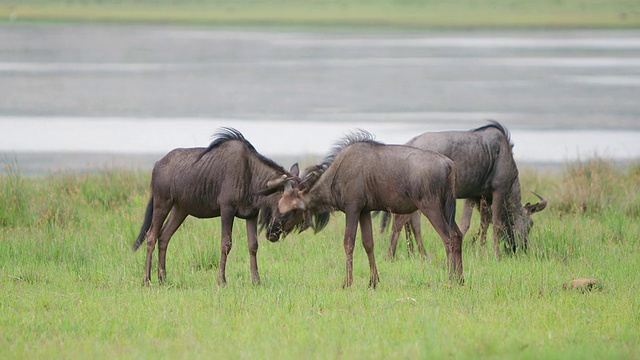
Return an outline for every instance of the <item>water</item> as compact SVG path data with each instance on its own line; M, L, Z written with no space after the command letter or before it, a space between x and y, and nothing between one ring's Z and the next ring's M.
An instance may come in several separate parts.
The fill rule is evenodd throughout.
M230 126L236 128L262 153L276 157L291 157L297 155L322 155L342 136L357 129L365 129L375 135L378 140L388 143L403 143L421 132L448 129L466 129L455 125L426 126L421 123L397 121L378 121L374 122L356 121L341 122L321 121L274 121L219 119L187 119L85 118L54 118L34 119L0 118L0 131L3 135L1 152L56 152L134 154L163 154L174 148L205 146L210 142L211 135L221 126ZM515 129L511 133L516 160L524 162L564 162L597 156L623 160L628 160L640 157L640 130L561 130L557 129L541 130Z
M620 160L640 158L640 31L485 31L471 32L247 30L168 26L131 26L42 24L0 24L0 144L0 152L5 157L16 156L32 169L94 167L105 163L147 165L174 147L206 146L219 126L231 126L241 130L260 152L277 158L324 154L334 141L355 128L364 128L388 143L403 143L423 131L464 130L484 125L487 119L496 119L510 128L517 162L558 163L597 156Z

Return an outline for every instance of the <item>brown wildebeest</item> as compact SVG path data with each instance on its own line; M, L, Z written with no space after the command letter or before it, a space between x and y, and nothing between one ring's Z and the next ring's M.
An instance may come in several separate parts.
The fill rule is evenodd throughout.
M344 212L347 218L343 242L346 255L346 275L342 287L352 286L353 277L353 254L358 223L362 232L362 242L369 259L370 271L369 286L375 287L379 280L374 254L374 245L370 212L383 210L403 214L410 214L418 210L428 218L442 239L446 250L450 281L462 282L463 265L461 248L462 236L455 221L455 164L442 154L401 145L385 145L374 140L371 134L362 129L344 138L321 163L306 170L303 180L294 188L284 191L278 205L279 211L275 218L295 216L298 220L307 222L301 229L311 226L318 232L328 223L330 213L336 210ZM284 231L290 231L291 221L284 225Z
M528 244L528 234L533 224L531 217L533 213L543 210L547 205L547 201L541 196L534 193L541 201L539 203L522 205L518 170L512 154L512 145L508 131L498 122L492 121L487 125L467 131L428 132L417 136L409 141L406 145L441 153L454 161L457 169L457 198L466 199L460 227L463 234L468 230L473 207L477 205L481 214L480 238L483 243L489 223L494 222L494 250L496 257L500 258L499 240L506 239L505 247L508 252L515 253L519 245L526 251ZM394 220L392 237L388 253L390 257L394 257L400 229L411 220L411 215L395 215ZM420 251L424 254L424 248L419 236L419 228L413 228ZM413 219L409 225L420 224Z
M299 168L295 163L289 173L273 161L261 155L237 130L230 128L221 128L208 148L192 148L172 150L155 164L152 174L151 187L152 194L147 206L142 227L133 247L135 251L146 238L147 252L143 284L150 286L152 254L158 241L158 276L160 284L166 282L166 252L169 241L174 233L189 215L199 218L221 217L221 255L217 280L220 285L226 284L225 270L227 257L232 245L232 229L234 217L245 219L250 259L252 282L256 284L260 282L256 257L258 248L257 233L257 224L267 228L267 238L273 242L278 241L282 231L283 223L272 218L272 214L277 211L279 195L263 196L256 194L268 186L278 186L285 179L297 178Z

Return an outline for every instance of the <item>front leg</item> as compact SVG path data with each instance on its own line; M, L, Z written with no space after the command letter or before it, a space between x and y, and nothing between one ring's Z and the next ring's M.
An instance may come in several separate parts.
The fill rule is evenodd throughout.
M368 257L370 268L370 278L369 287L375 288L379 281L379 277L375 260L374 251L374 244L372 226L371 221L371 217L369 211L363 211L360 215L359 219L361 231L362 243Z
M395 258L397 246L398 239L401 231L403 227L406 222L406 215L396 214L392 214L393 217L392 222L392 233L390 242L389 247L387 253L387 259L391 259Z
M424 257L428 256L427 255L421 236L421 214L418 210L411 215L409 224L413 232L414 238L418 247L420 254Z
M235 209L231 208L222 208L221 211L221 255L217 280L218 285L222 286L226 285L226 263L227 257L231 249L232 245L232 231L235 214Z
M358 213L353 211L345 213L346 217L345 232L343 241L346 257L346 273L342 288L351 287L353 280L353 254L355 242L355 239L357 231Z
M481 216L479 236L480 240L480 245L484 247L486 243L486 238L488 227L491 222L491 204L484 198L482 198L479 203L479 209Z
M508 242L510 240L506 238L506 230L505 228L506 224L504 224L503 219L504 203L503 205L504 197L500 192L495 191L493 192L491 208L493 225L494 249L495 256L499 261L501 258L500 243L503 238Z
M463 236L464 237L469 229L473 211L473 208L478 204L476 199L469 198L464 200L463 210L459 226L459 228ZM475 236L471 242L475 245Z
M250 257L250 263L252 279L252 283L255 285L260 285L260 278L258 270L257 259L258 244L257 231L257 217L253 217L246 220L246 228L247 234L248 246Z

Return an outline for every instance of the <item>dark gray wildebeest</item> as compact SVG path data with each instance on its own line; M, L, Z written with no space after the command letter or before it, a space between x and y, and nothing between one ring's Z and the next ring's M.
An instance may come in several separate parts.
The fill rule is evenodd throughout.
M279 197L276 193L271 196L257 195L268 186L278 186L282 179L296 179L298 174L298 167L295 163L289 173L273 161L261 155L237 130L230 128L222 128L208 147L203 148L174 149L157 162L153 169L151 183L151 198L148 203L142 227L133 247L135 251L146 238L147 252L143 281L144 285L150 285L152 254L158 241L158 276L160 284L166 281L166 252L169 241L174 233L189 215L199 218L221 217L221 255L217 280L220 285L226 284L225 270L227 257L232 245L232 228L235 217L245 219L250 259L252 282L258 284L260 280L256 257L258 248L257 233L257 224L267 228L267 238L273 242L278 241L282 232L282 222L274 220L272 216L277 210Z
M278 205L279 211L275 219L287 220L283 227L283 231L291 231L291 218L295 218L302 230L312 226L316 232L326 226L331 212L338 210L346 214L346 226L343 240L346 257L346 275L342 287L352 286L353 277L353 254L358 223L360 224L363 246L368 256L370 268L369 286L375 287L379 280L374 254L374 245L370 212L383 210L401 214L410 214L418 210L427 217L442 239L446 250L450 281L462 282L463 269L461 247L462 235L455 221L455 165L450 159L434 152L401 145L386 145L374 140L371 134L362 129L347 136L337 144L321 164L306 169L302 181L296 186L283 192Z
M533 193L540 199L540 203L521 205L521 190L518 170L512 154L512 145L508 131L498 122L492 121L487 125L467 131L428 132L417 136L409 141L406 145L437 152L450 158L455 162L457 170L457 198L466 199L460 227L463 234L468 230L473 207L478 207L481 214L481 226L479 235L483 244L489 222L493 222L494 250L496 257L500 258L499 239L505 239L505 248L508 253L515 253L519 245L526 251L528 244L528 234L533 224L531 214L542 210L547 206L547 202L542 196ZM395 254L398 236L401 229L406 224L408 237L412 227L420 252L424 254L424 248L420 237L419 214L414 215L395 215L392 228L392 235L388 256L392 258Z

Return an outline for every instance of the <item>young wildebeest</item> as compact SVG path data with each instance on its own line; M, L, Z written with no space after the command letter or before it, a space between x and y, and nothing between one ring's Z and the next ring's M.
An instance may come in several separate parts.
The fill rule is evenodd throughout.
M505 247L508 252L515 252L520 244L526 251L528 244L528 233L533 224L531 217L533 213L543 210L548 202L541 196L534 193L541 201L539 203L522 205L518 170L512 154L512 144L507 130L497 122L491 120L490 124L468 131L456 131L424 133L410 140L406 145L441 153L454 161L457 169L457 198L466 199L460 228L463 234L468 230L473 206L477 206L481 214L480 238L483 243L488 225L492 221L494 225L494 250L496 257L500 258L499 240L503 237L506 241ZM411 219L411 215L395 215L392 236L388 254L392 258L395 254L397 240L400 229ZM419 249L424 254L424 248L420 239L419 228L413 228ZM415 218L410 224L416 224Z
M346 226L344 236L344 247L346 255L346 275L342 287L352 286L353 277L353 254L358 223L362 232L362 242L369 259L370 271L369 286L375 287L379 280L374 254L374 245L370 212L382 210L403 214L409 214L418 210L427 217L443 240L447 256L450 280L461 282L463 269L461 248L462 236L455 221L455 167L453 162L441 154L401 145L385 145L374 140L368 132L361 130L348 136L335 147L322 163L307 170L302 182L292 189L284 191L278 206L279 212L276 218L296 217L298 222L307 221L302 230L311 225L317 232L326 226L331 212L337 210L344 212L346 216ZM290 231L291 222L287 221L283 230Z
M236 129L222 128L215 136L214 141L206 148L174 149L155 164L152 174L151 186L152 194L147 206L143 224L138 237L133 246L135 251L146 237L147 253L143 281L144 285L150 285L152 253L158 241L158 277L161 284L166 281L166 250L171 237L188 215L200 218L221 217L221 255L217 280L220 285L226 284L225 268L227 257L232 245L232 229L234 217L245 219L248 242L252 280L256 285L260 282L256 256L258 248L257 233L258 219L262 227L267 226L267 238L273 242L278 241L282 230L282 222L273 220L271 215L277 211L278 195L262 196L255 194L267 186L278 186L282 179L292 179L298 176L298 168L296 163L288 172L271 160L261 155Z

